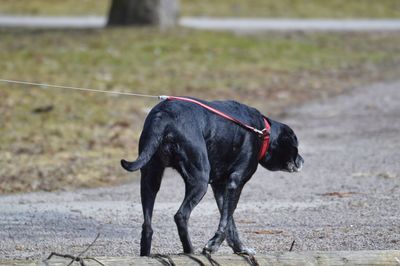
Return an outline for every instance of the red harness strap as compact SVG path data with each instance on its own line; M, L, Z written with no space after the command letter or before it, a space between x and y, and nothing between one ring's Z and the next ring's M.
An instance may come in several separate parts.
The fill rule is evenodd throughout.
M265 156L268 150L270 141L270 125L265 117L263 117L264 122L265 126L264 130L263 131L265 130L265 132L263 135L263 140L261 149L259 155L259 161Z
M266 154L269 146L270 136L270 126L266 118L264 116L263 119L265 126L265 127L262 131L256 128L246 124L235 118L218 110L207 105L199 101L189 98L184 97L168 96L163 96L159 98L162 99L173 100L177 100L189 102L196 104L212 112L233 122L246 129L255 133L260 137L263 139L262 145L260 150L258 159L261 160Z

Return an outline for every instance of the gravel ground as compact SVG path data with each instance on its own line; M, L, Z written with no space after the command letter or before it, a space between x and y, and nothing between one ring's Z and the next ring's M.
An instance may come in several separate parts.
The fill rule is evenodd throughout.
M368 87L355 89L351 93L322 101L315 102L288 111L282 120L292 126L300 140L300 151L305 159L304 171L297 174L269 172L260 168L244 190L235 217L243 241L259 253L288 250L292 241L296 240L293 250L350 250L373 249L398 249L400 245L400 138L400 82L375 84ZM0 259L25 258L43 258L52 251L75 254L82 250L100 233L100 237L87 254L96 256L138 255L142 217L139 193L139 184L136 182L117 187L69 192L35 193L0 197ZM184 189L182 180L172 171L167 171L156 202L153 223L154 234L152 251L159 253L180 253L181 248L173 217L183 198ZM218 213L210 188L207 195L191 215L190 227L193 243L199 253L218 225ZM224 243L219 252L230 254L230 250Z

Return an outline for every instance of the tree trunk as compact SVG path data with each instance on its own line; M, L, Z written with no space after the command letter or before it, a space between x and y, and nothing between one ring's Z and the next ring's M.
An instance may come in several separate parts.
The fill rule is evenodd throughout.
M117 26L140 25L158 25L162 27L168 27L175 26L177 23L179 8L178 0L113 0L111 6L108 19L108 26Z

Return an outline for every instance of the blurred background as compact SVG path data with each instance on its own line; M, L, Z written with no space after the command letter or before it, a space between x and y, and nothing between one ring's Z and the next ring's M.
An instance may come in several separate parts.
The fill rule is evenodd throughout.
M162 95L185 95L209 100L222 99L234 99L256 107L268 116L275 118L284 116L287 108L346 92L357 86L373 82L398 78L400 73L400 31L263 31L259 32L198 30L179 25L179 17L258 18L387 19L400 19L400 0L251 0L247 1L231 0L182 0L178 3L173 0L136 0L134 6L129 6L129 0L67 0L0 0L0 17L40 16L94 18L103 19L108 25L88 28L14 27L0 25L0 78L98 89ZM9 193L42 190L48 191L113 185L131 181L138 174L126 174L119 165L120 158L136 159L137 144L146 114L158 102L153 99L108 95L15 85L0 82L0 193ZM145 8L138 6L138 2L144 3Z

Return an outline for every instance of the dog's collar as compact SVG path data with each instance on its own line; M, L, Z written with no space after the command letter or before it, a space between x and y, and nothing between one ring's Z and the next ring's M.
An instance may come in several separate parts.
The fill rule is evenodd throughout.
M259 154L259 158L258 156L259 161L263 159L265 156L268 150L270 141L270 125L265 117L263 117L264 125L265 123L265 128L261 131L262 133L262 145Z

